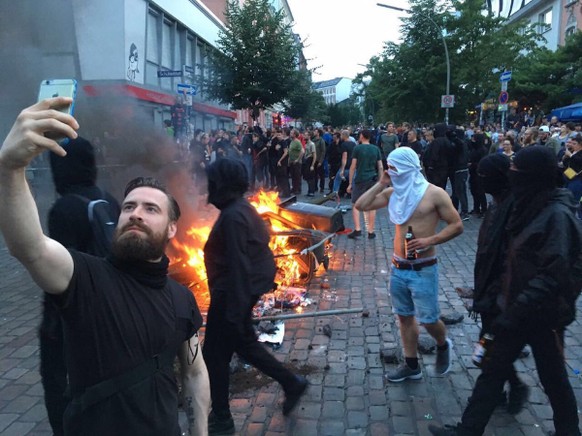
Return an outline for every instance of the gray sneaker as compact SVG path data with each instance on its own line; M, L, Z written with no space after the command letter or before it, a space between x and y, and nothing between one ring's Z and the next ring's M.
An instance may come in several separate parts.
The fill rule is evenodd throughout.
M422 379L422 375L421 370L419 365L417 369L412 369L405 363L407 362L402 362L395 370L390 372L386 375L386 379L391 382L401 382L407 379L417 380Z
M447 349L443 351L439 351L437 347L437 353L435 369L437 374L441 375L445 374L450 370L451 362L451 350L453 345L451 340L449 338L445 338L448 345Z

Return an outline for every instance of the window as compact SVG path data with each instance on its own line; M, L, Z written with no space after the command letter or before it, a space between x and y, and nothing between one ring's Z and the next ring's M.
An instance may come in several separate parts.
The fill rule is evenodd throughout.
M539 14L538 19L538 34L542 34L550 30L551 30L552 24L552 10L551 8Z
M568 27L565 32L565 37L567 38L572 35L576 32L576 26L570 26L572 27Z
M158 13L150 9L148 14L147 21L146 37L147 41L146 51L145 82L150 85L158 85L159 81L157 75L159 60L159 48L158 44L159 38L159 19L160 17Z

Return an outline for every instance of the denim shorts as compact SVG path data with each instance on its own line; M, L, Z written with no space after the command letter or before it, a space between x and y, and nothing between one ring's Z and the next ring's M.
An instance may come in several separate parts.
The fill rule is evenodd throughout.
M418 322L422 324L430 324L435 323L439 320L440 312L438 301L438 264L425 267L417 271L397 269L393 264L391 267L390 286L390 290L393 309L393 313L402 316L415 316Z

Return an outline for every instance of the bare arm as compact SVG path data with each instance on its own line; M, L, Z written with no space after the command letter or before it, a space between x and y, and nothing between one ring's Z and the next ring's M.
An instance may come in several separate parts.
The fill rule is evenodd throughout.
M387 206L393 190L390 186L390 179L387 172L383 172L379 182L377 183L368 190L356 201L355 206L359 211L368 211L380 209Z
M410 250L421 250L446 242L463 233L463 225L458 212L454 207L448 194L441 188L434 187L435 206L439 218L448 224L439 232L432 236L424 238L417 238L409 242L408 246Z
M340 176L343 180L343 173L344 173L347 162L347 152L343 152L342 155L340 171Z
M289 149L285 148L282 156L277 163L278 166L281 166L282 164L282 162L288 154L288 150Z
M356 158L352 158L351 167L350 165L349 174L347 192L350 193L352 192L352 186L357 164L357 160Z
M65 155L64 151L55 141L45 137L44 132L54 132L60 135L75 138L78 125L74 118L54 109L70 103L70 98L58 97L40 102L22 111L5 140L0 151L0 197L4 203L0 211L0 228L11 254L17 258L29 272L36 283L46 292L56 294L64 292L68 286L73 273L73 262L69 252L62 245L43 234L37 208L25 178L25 169L33 159L47 149L60 155Z
M208 417L210 410L210 384L207 369L200 348L198 335L194 335L190 340L183 343L179 352L179 357L183 391L183 402L185 411L188 419L189 431L189 436L204 436L208 435Z

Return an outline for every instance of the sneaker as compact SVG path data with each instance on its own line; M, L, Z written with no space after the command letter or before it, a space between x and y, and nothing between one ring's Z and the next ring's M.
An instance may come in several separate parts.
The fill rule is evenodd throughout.
M422 375L421 370L419 365L417 369L412 369L403 361L394 371L390 372L385 376L388 381L393 382L401 382L407 379L416 380L422 379Z
M431 434L437 436L455 436L460 434L458 431L458 425L447 425L441 426L433 424L429 424L428 429Z
M452 342L448 337L446 340L448 347L446 350L442 351L437 350L436 365L435 364L436 373L440 375L446 374L450 370L451 362L451 356Z
M462 220L463 221L468 221L470 218L469 214L466 212L463 213L462 212L460 216Z
M283 415L286 416L295 408L299 401L301 397L305 392L309 384L306 378L301 376L296 376L297 380L297 384L292 390L286 391L285 395L285 399L283 405Z
M376 236L375 232L369 232L368 235L368 239L375 239L376 237Z
M521 382L518 386L510 386L507 404L507 412L512 415L518 414L523 408L528 399L529 395L529 387Z
M349 235L348 233L348 238L353 239L357 237L361 236L361 230L353 230Z
M313 197L316 195L313 193L309 193L305 195L308 197Z
M224 414L215 414L213 410L209 415L208 422L208 429L209 435L231 435L235 434L235 427L232 415L228 412Z

